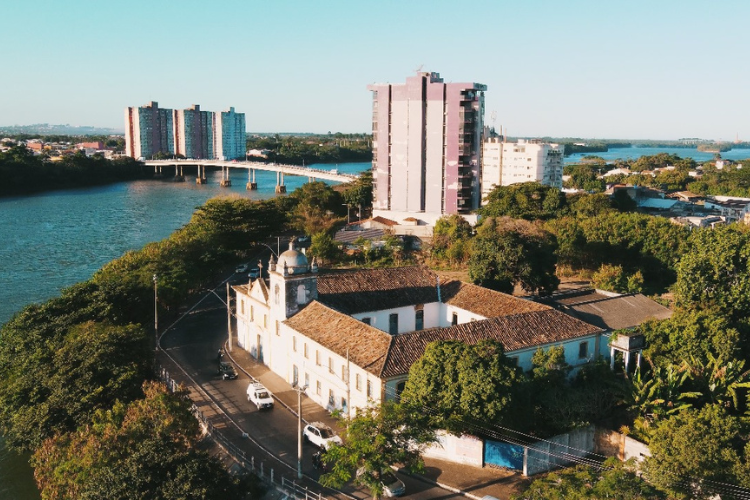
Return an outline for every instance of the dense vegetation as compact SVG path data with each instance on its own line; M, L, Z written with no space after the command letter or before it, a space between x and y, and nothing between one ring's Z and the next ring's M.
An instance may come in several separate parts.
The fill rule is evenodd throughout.
M278 134L265 136L251 136L247 141L247 150L266 150L268 161L291 164L366 162L372 160L372 139L370 134L345 134L338 133L323 135L286 135L282 137Z
M36 156L23 145L13 147L5 152L0 152L0 177L3 181L0 185L0 196L9 196L58 189L92 186L151 177L152 171L145 169L142 164L130 158L120 158L109 160L97 155L88 157L82 152L61 157L60 161L53 162L44 156Z
M245 199L213 199L198 209L189 223L165 240L128 253L100 269L90 280L64 290L61 296L41 304L27 306L0 329L0 431L13 449L36 451L37 476L40 486L50 489L49 498L65 498L65 491L91 491L89 498L191 498L174 482L177 477L196 487L195 496L207 485L234 484L222 466L205 467L207 457L193 452L195 428L172 427L167 421L193 422L183 403L169 402L161 389L147 389L145 401L140 388L151 372L153 337L143 326L153 323L153 275L158 275L159 305L163 315L175 310L191 294L214 279L214 274L229 262L238 262L253 246L286 223L286 214L294 200L288 197L254 203ZM102 464L101 474L119 472L104 483L92 484L102 478L95 473L65 476L64 484L60 483L61 467L77 468L71 462L83 450L90 454L79 458ZM166 434L147 439L134 438L131 432L145 432L145 428L159 428L151 422L167 424ZM153 419L134 425L127 416L132 412L146 412L138 418ZM182 451L174 448L175 431L181 433ZM158 414L151 414L151 405L158 403ZM145 468L147 459L158 462Z

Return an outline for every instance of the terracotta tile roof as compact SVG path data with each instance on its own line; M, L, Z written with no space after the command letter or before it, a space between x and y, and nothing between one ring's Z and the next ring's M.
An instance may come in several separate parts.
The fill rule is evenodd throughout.
M347 351L351 362L380 378L392 339L390 335L314 300L291 318L284 321L286 325L342 357L346 357Z
M395 221L380 216L376 216L370 219L370 220L374 222L380 223L389 226L395 226L399 224Z
M413 363L421 357L430 341L453 340L474 344L481 340L489 339L501 342L507 352L565 341L598 333L601 329L553 309L545 309L461 324L446 328L438 328L395 335L381 377L387 378L406 374Z
M649 319L668 319L672 314L671 310L640 294L629 294L614 297L598 293L594 289L585 292L566 295L555 296L548 300L549 303L558 306L560 310L582 320L604 329L611 330L635 327Z
M318 300L323 303L346 314L353 314L395 308L404 306L437 302L437 276L427 269L415 266L397 268L352 270L336 273L321 274L318 278Z
M533 311L548 310L549 306L523 299L475 285L454 280L441 284L441 298L443 302L488 318Z

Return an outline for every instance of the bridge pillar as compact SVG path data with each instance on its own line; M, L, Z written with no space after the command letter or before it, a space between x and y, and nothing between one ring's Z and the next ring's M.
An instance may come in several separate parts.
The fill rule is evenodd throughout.
M202 185L203 184L207 184L207 178L205 177L205 173L204 166L202 165L198 165L198 175L196 179L196 184Z
M161 165L156 165L158 166L155 166L154 178L162 178L162 169Z
M222 168L222 179L220 183L221 188L222 187L230 187L231 185L231 180L229 177L229 169L228 167L223 165Z
M175 165L175 175L173 181L176 182L184 182L185 180L182 170L182 165Z
M255 180L255 169L249 168L248 171L248 181L246 185L246 190L257 190L257 183Z
M283 172L277 172L277 182L275 190L275 193L278 194L286 193L286 187L284 184L284 176Z

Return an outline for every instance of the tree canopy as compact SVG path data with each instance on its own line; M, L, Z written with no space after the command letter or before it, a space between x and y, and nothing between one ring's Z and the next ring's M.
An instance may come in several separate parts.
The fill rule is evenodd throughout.
M62 500L72 498L98 499L127 498L146 498L160 500L229 498L234 499L250 498L250 491L257 494L258 488L247 478L233 477L220 463L198 448L198 424L189 410L189 401L179 395L170 395L164 386L156 383L146 383L144 387L145 398L136 400L127 405L118 402L109 410L98 410L91 423L69 434L59 434L46 440L33 456L35 476L43 498L50 500Z
M487 340L471 345L456 341L435 342L428 345L422 357L411 368L401 400L407 405L429 414L433 427L444 429L459 433L470 430L474 422L493 422L500 421L511 400L511 388L519 375L513 362L506 357L501 343Z
M560 283L555 273L557 260L556 254L557 244L556 237L539 226L527 221L504 218L487 218L477 230L477 234L472 243L472 249L469 261L469 277L476 284L507 293L512 293L515 285L519 284L526 291L543 295L552 293Z
M528 182L503 186L497 186L486 196L486 204L477 211L482 217L497 217L506 216L519 219L536 220L545 220L559 216L566 206L565 194L561 192L558 188L544 185L534 182Z

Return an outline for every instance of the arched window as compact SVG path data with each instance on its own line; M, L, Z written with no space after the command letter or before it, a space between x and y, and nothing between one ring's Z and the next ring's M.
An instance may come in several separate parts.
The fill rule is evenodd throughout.
M275 304L279 305L280 288L278 284L276 284L275 287L274 292L274 296Z
M299 285L297 289L297 303L301 305L306 303L306 290L304 285Z

